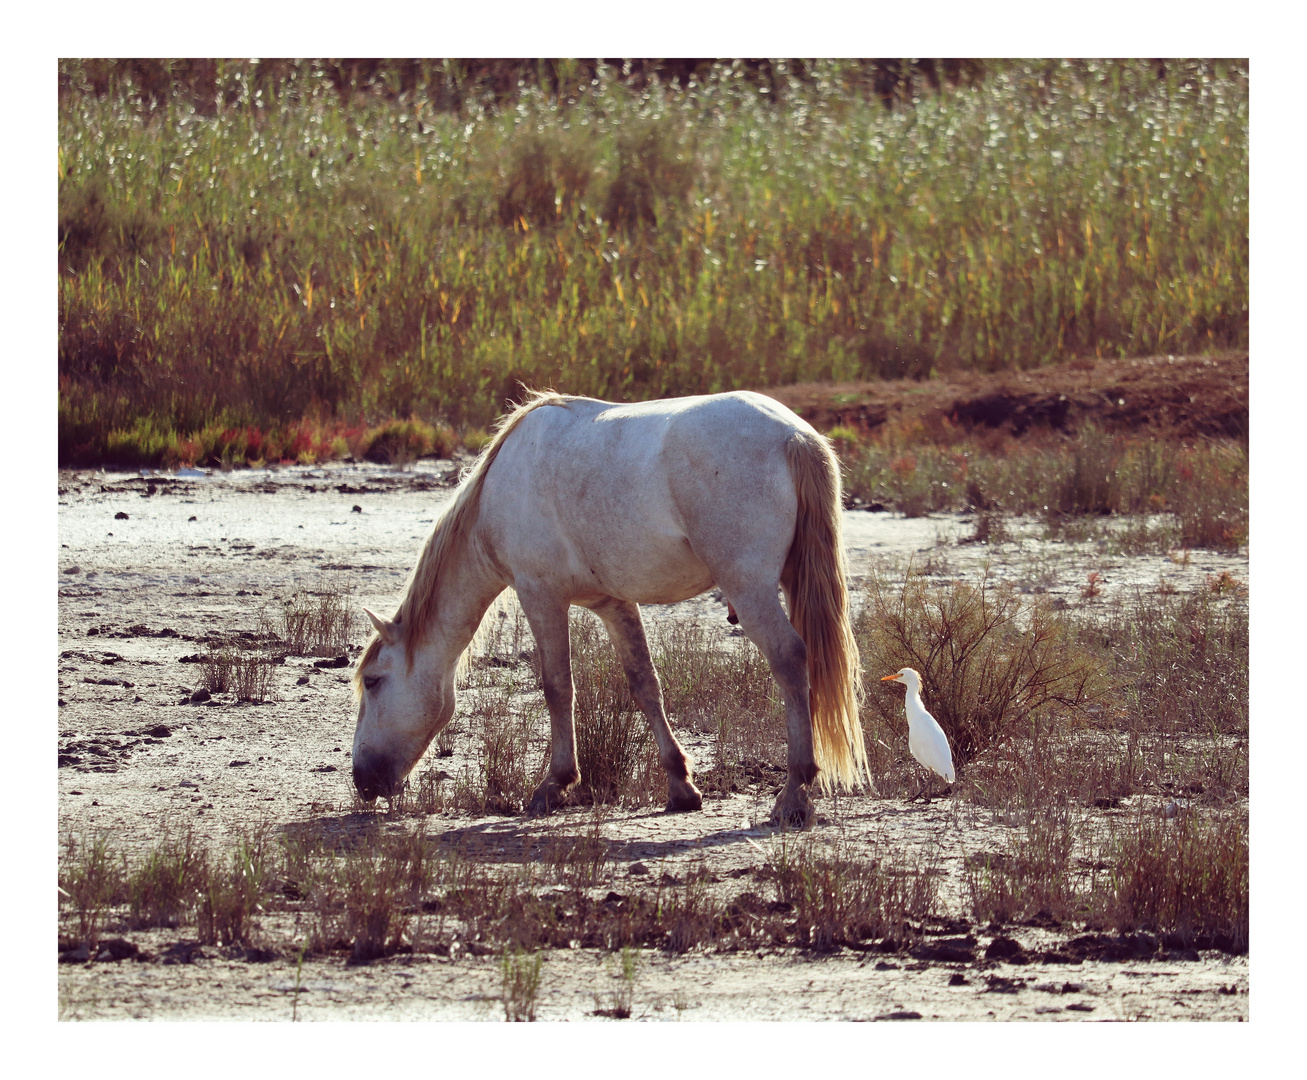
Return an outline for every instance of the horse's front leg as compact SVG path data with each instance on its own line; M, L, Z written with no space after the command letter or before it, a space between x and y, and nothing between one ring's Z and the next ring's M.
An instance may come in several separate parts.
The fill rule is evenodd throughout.
M544 694L550 716L551 740L549 768L547 774L530 799L527 809L529 817L546 814L564 803L567 791L580 780L576 754L573 704L574 698L570 658L570 645L567 601L545 593L519 587L518 596L540 653Z

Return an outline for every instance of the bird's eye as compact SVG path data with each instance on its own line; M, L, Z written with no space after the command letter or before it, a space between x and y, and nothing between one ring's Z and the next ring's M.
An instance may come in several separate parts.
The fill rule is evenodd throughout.
M382 676L374 675L366 675L363 680L365 690L370 691L374 690L381 681Z

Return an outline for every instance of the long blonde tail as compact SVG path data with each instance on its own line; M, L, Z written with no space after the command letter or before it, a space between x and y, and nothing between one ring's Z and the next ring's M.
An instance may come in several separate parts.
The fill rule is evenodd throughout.
M847 788L858 786L870 778L858 707L862 691L861 664L849 617L841 518L842 505L839 463L826 440L800 431L786 445L787 462L799 502L795 533L786 564L792 624L807 647L814 750L822 790L829 791L835 782Z

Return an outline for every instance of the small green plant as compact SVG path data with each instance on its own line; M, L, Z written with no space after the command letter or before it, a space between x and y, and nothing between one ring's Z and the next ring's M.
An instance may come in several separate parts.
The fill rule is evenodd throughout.
M855 449L861 440L860 434L856 428L840 425L825 431L826 438L831 442L839 456L843 459L848 457Z
M295 978L293 990L292 1022L298 1022L298 1004L301 991L302 973L304 958L308 948L308 942L307 937L302 943L297 955Z
M536 1018L537 1000L544 957L540 951L528 952L520 947L506 947L501 956L501 995L507 1022L533 1022Z
M632 1016L634 1004L635 987L641 964L641 950L625 944L620 950L616 959L615 969L609 973L617 980L617 986L609 992L609 1006L596 1009L596 1014L616 1019L628 1019Z

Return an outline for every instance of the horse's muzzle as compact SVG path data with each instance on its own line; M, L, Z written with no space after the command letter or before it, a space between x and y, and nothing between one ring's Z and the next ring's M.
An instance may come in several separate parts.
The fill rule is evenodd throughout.
M394 768L381 756L365 751L359 754L353 765L353 780L359 795L364 801L370 802L379 797L392 798L398 786L395 781Z

